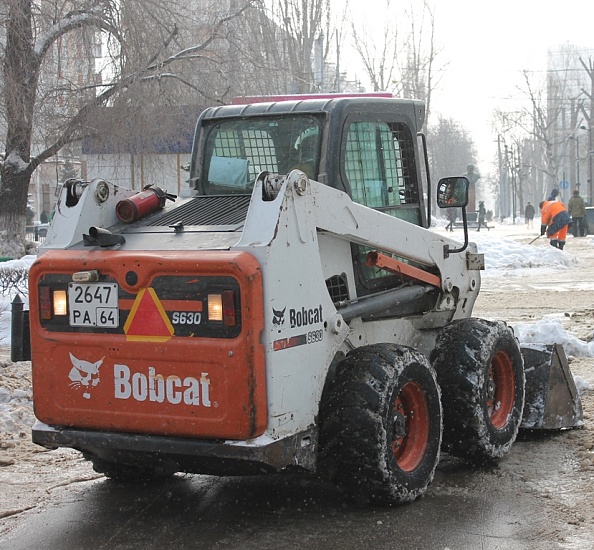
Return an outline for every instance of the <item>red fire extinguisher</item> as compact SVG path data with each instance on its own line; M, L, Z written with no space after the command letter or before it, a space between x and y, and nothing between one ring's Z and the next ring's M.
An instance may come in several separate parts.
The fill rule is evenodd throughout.
M116 213L118 218L125 223L132 223L151 213L164 208L166 199L172 200L176 200L176 195L170 194L158 187L150 186L146 186L142 192L136 194L129 198L119 201L116 206Z

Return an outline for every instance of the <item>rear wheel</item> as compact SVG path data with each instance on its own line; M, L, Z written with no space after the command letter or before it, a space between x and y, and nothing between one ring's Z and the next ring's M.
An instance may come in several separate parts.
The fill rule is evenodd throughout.
M464 319L452 323L443 329L438 336L435 348L431 355L431 362L435 368L441 389L444 414L444 450L460 457L479 460L498 458L508 452L517 436L521 421L524 402L525 382L523 361L519 345L512 331L505 323L476 319Z
M354 350L337 367L334 378L325 392L321 411L320 456L321 466L333 480L353 495L375 503L396 504L413 501L423 494L432 480L438 462L442 428L440 395L434 371L423 355L406 347L388 344L378 344Z

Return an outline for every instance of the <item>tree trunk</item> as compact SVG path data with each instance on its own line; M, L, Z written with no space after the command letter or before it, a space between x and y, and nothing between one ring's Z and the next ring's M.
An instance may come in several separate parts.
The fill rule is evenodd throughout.
M4 257L19 258L26 253L25 231L26 223L26 208L30 174L13 175L4 170L2 176L2 181L0 185L0 256Z
M21 257L25 252L25 236L27 195L33 167L30 161L33 116L39 72L39 59L33 49L32 12L32 0L10 0L9 5L9 14L6 32L7 39L3 66L4 74L4 97L7 125L5 147L5 156L1 171L0 192L0 256Z

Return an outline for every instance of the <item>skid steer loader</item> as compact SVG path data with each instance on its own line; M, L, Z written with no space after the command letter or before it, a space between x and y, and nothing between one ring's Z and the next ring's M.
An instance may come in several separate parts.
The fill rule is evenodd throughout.
M408 503L424 493L434 475L442 449L470 460L502 457L514 442L527 409L530 429L576 426L581 420L580 403L561 349L541 347L523 355L513 331L504 323L471 317L484 262L473 243L458 243L430 230L431 203L464 211L468 200L468 180L462 176L442 179L433 195L423 134L424 104L418 101L376 97L280 98L206 109L198 119L190 170L191 195L180 199L155 186L135 191L102 180L65 182L49 231L30 273L30 325L35 415L33 441L47 448L68 447L81 451L97 471L115 479L165 477L179 471L223 475L266 473L298 468L326 476L349 492L379 503Z

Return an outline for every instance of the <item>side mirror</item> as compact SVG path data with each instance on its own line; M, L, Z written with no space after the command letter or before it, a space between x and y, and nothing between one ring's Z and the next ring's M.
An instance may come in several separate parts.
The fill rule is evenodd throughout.
M468 203L468 199L469 179L463 176L458 177L449 177L440 179L437 188L437 203L440 208L462 207L466 207Z

